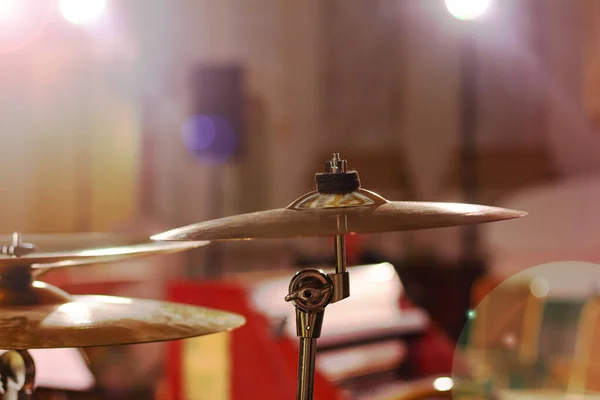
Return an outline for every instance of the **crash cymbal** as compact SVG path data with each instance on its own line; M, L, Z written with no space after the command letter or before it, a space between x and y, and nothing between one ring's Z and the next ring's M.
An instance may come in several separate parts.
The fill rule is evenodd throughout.
M232 330L245 324L244 316L217 310L167 302L98 295L82 296L72 296L50 285L40 282L33 282L17 289L17 285L0 288L0 348L8 350L17 349L32 349L135 344L188 338Z
M184 245L182 244L150 242L124 245L120 246L58 251L36 252L36 246L32 244L23 242L21 234L15 232L12 244L0 247L0 267L15 266L29 266L34 269L48 269L61 267L94 264L124 260L129 258L153 255L166 254L193 249L208 244L204 241L190 242Z
M490 222L521 217L527 214L523 212L488 206L454 203L389 201L374 193L363 189L359 189L347 194L331 194L312 192L300 198L286 208L263 211L207 221L172 230L152 236L151 239L159 241L216 240L283 238L318 236L331 236L355 233L371 233L412 230Z
M389 201L375 193L361 188L358 173L354 171L346 172L347 161L339 159L339 153L334 153L332 159L326 163L327 173L315 175L317 190L304 195L285 208L263 211L207 221L172 230L152 236L151 239L158 241L220 240L283 238L319 236L335 236L356 233L373 233L412 230L490 222L521 217L527 214L519 211L487 206L452 203Z

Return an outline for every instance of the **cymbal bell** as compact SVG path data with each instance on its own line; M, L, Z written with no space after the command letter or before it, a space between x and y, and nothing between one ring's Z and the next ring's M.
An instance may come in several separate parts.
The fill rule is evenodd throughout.
M135 344L189 338L232 330L245 324L245 319L240 315L208 308L159 301L99 295L71 296L57 288L42 282L33 282L23 287L0 287L0 348L8 350L98 346Z
M152 236L151 240L162 241L233 240L329 236L364 233L374 233L435 228L498 221L526 216L525 212L489 206L436 202L389 201L374 193L364 189L359 189L348 194L326 194L315 191L302 196L286 208L276 209L245 214L197 223Z
M168 254L198 248L209 243L205 241L190 242L186 244L162 243L148 241L144 242L110 247L104 247L74 250L50 251L37 253L34 245L27 243L23 243L21 234L15 232L12 244L1 247L3 255L0 255L0 267L17 266L28 266L34 269L40 269L47 270L53 268L58 268L120 261L131 258L153 255Z

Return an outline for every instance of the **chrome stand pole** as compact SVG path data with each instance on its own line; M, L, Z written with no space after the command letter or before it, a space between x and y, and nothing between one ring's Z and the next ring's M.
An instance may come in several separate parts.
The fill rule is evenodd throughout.
M296 307L296 324L297 334L300 338L300 349L298 375L297 400L314 400L314 380L317 344L317 340L320 336L322 327L325 309L327 305L349 297L349 275L346 269L345 246L343 235L337 235L335 241L336 263L336 273L329 275L320 270L314 269L308 269L298 272L291 280L288 294L285 299Z
M313 399L314 393L314 381L315 367L316 353L317 339L313 338L306 338L302 337L300 340L300 352L299 361L298 384L297 399L302 399L304 400Z
M297 400L313 400L314 394L314 380L317 345L317 340L320 336L326 306L346 298L350 296L349 274L346 270L346 257L345 238L343 234L335 235L335 242L334 247L336 263L335 268L335 273L329 275L320 270L314 269L309 269L298 272L291 280L288 294L285 299L296 307L296 325L297 335L300 339L300 347L298 375ZM327 173L334 174L341 174L346 173L347 165L346 160L341 160L338 153L334 153L332 159L326 162ZM345 216L339 215L337 221L338 227L345 227L347 223ZM342 228L337 232L345 232Z

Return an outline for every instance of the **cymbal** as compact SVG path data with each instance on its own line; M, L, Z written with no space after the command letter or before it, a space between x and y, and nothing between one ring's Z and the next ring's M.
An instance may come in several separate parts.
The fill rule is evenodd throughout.
M4 255L0 255L0 267L17 266L29 266L34 269L44 269L93 264L118 261L136 257L173 253L192 249L209 244L205 241L198 241L182 244L151 242L131 244L120 246L84 249L41 252L35 252L36 246L22 242L20 233L14 233L13 242L11 246L3 246L1 250Z
M152 236L152 240L163 241L230 240L306 237L315 236L331 236L358 233L374 233L423 229L498 221L526 216L526 212L488 206L455 203L399 201L393 202L365 189L359 189L347 194L325 194L317 192L311 192L295 201L289 207L245 214L202 222L179 228Z
M8 350L122 345L181 339L200 336L232 330L245 324L245 318L239 315L218 310L181 304L150 300L98 295L72 296L50 285L40 282L33 282L25 297L22 293L0 290L0 348Z
M148 242L148 237L144 235L134 235L118 233L90 232L79 232L75 233L21 233L22 240L35 244L36 251L43 252L69 251L103 247L111 247L138 244ZM14 233L9 234L0 234L0 244L10 244L14 239Z

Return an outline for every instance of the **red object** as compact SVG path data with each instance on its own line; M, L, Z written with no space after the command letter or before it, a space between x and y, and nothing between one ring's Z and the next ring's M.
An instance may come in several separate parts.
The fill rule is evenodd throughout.
M362 248L362 245L365 240L365 235L354 234L348 234L344 236L345 240L346 260L348 265L359 265L359 259ZM335 242L335 239L331 239L332 247Z
M416 340L412 342L409 350L411 354L412 364L416 374L420 376L441 375L448 375L452 374L454 354L456 345L452 339L438 327L435 323L431 322L423 334ZM400 302L400 309L407 309L415 306L408 298L403 297Z
M414 366L418 374L422 376L441 375L448 375L452 373L455 344L436 326L432 324L420 339L413 344L410 350L414 357Z
M250 306L245 289L234 283L214 282L182 282L169 285L168 294L170 301L207 307L237 313L246 317L246 325L231 332L231 400L270 400L293 399L296 395L296 389L298 350L296 345L288 339L276 339L271 331L267 320ZM167 358L168 383L169 398L173 400L190 400L183 397L182 345L181 341L170 342ZM315 397L321 400L343 400L342 393L317 372L315 383Z
M500 279L489 276L486 276L474 282L471 294L471 306L475 307L494 289L503 281Z

